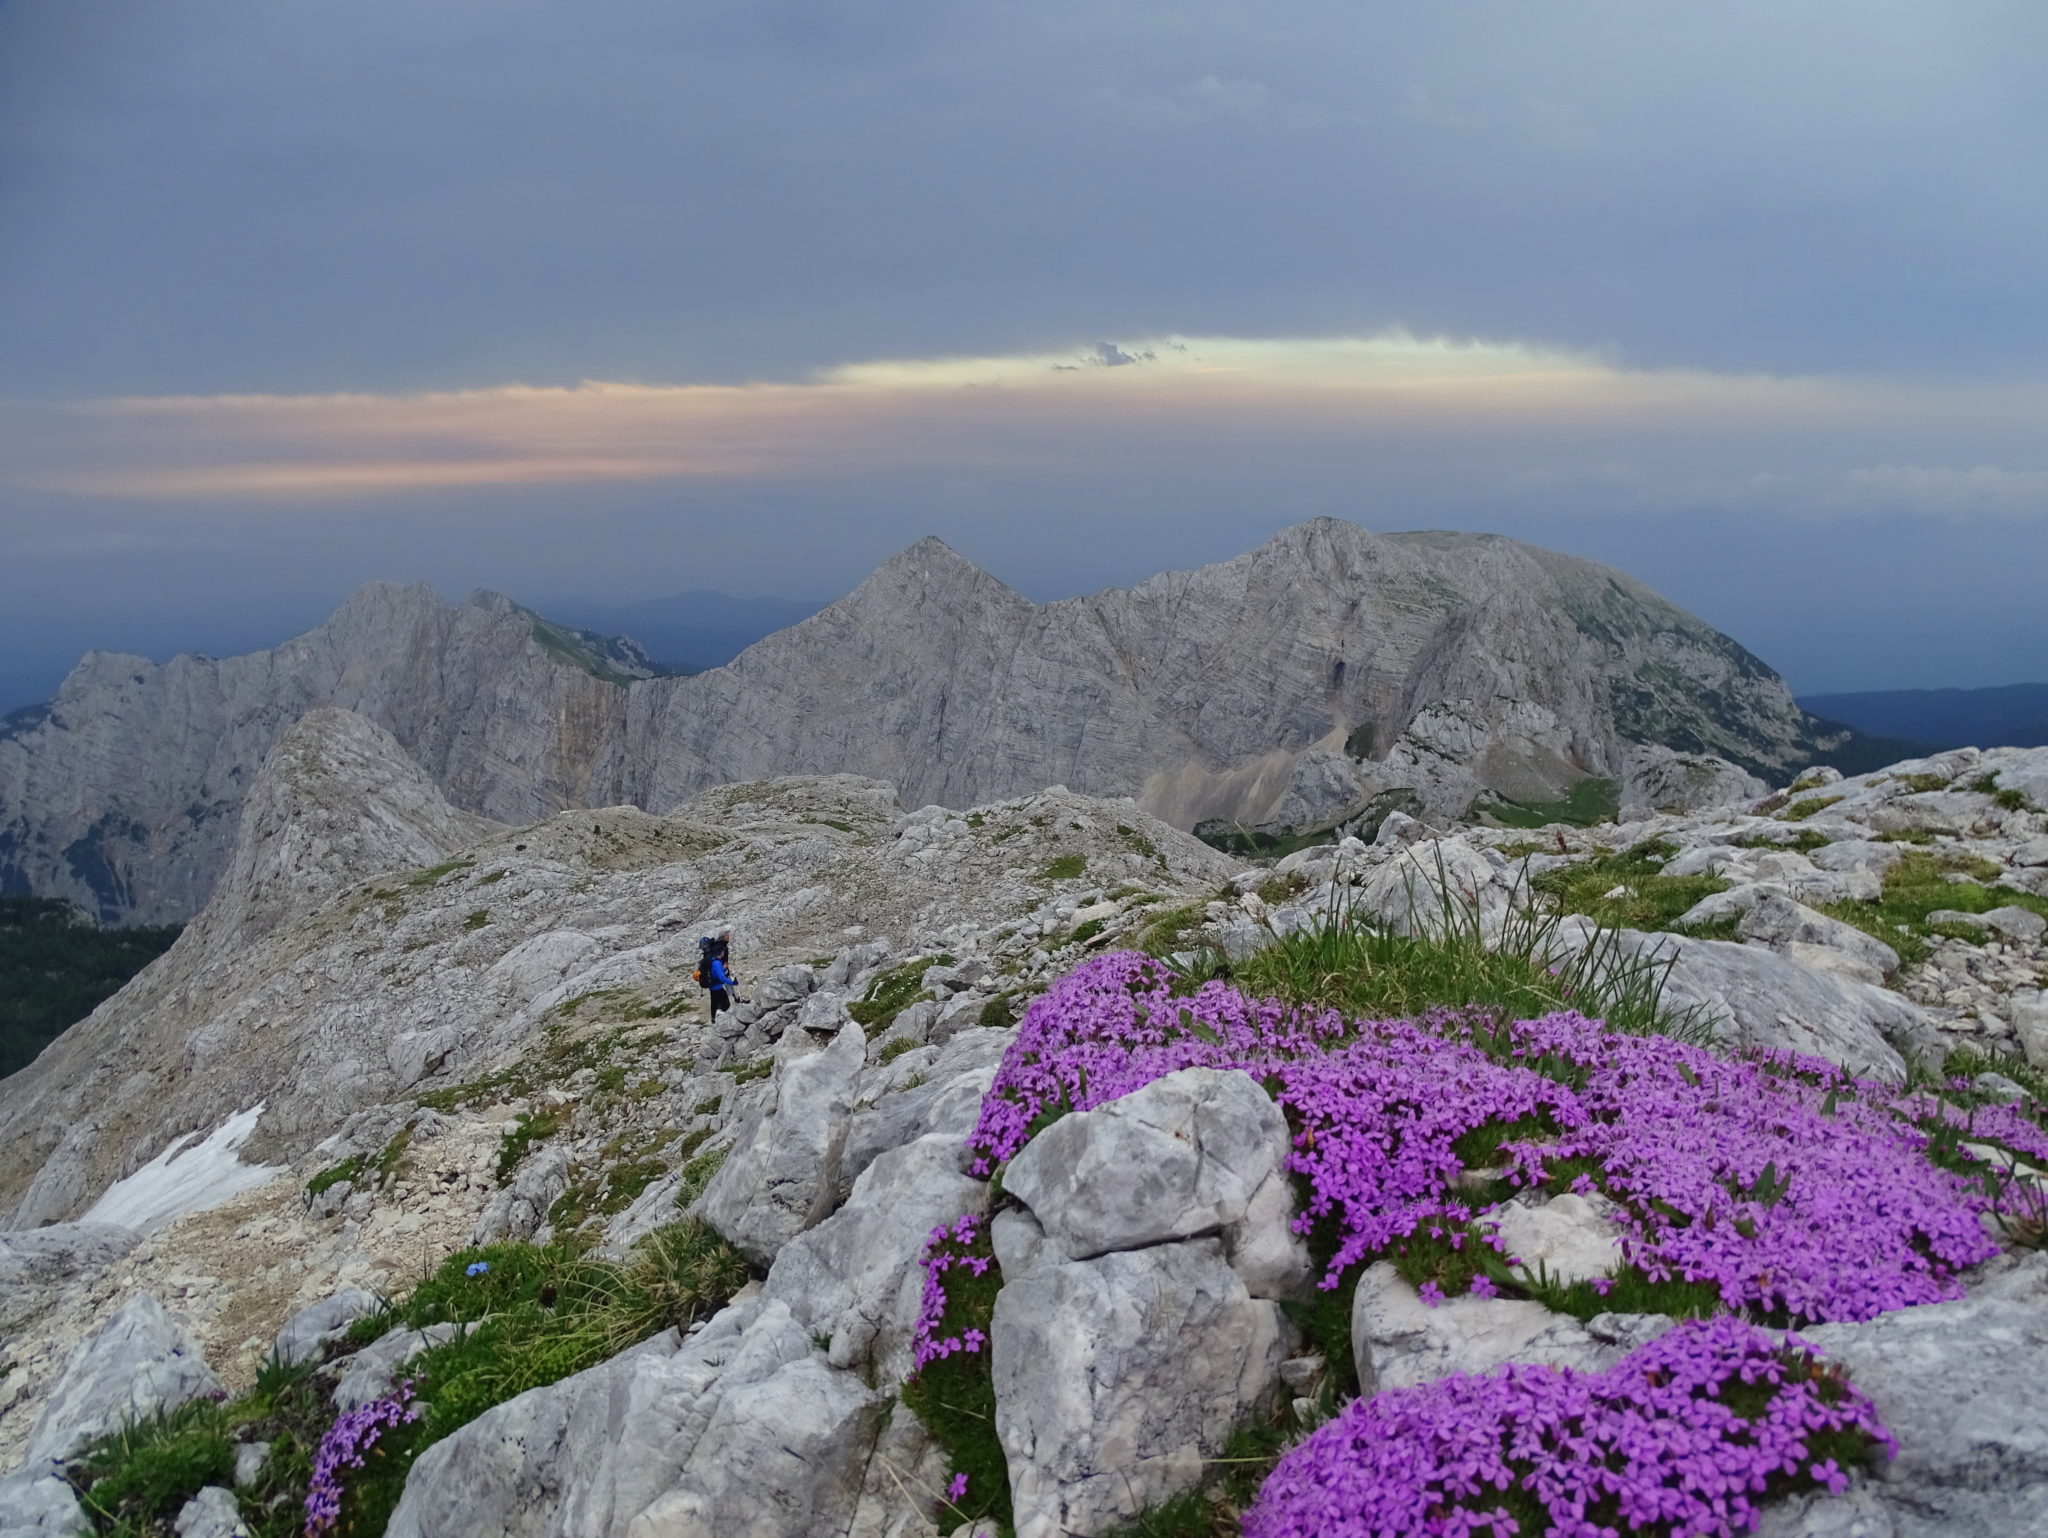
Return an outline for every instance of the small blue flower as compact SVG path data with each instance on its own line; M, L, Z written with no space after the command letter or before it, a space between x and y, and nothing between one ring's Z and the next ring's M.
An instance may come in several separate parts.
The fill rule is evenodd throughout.
M466 1275L472 1277L488 1273L490 1268L488 1262L478 1261L469 1264L466 1269Z

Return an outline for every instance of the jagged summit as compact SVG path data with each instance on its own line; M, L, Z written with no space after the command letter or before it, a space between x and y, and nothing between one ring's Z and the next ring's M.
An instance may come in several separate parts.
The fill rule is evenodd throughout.
M1286 529L1233 560L1055 603L1034 604L933 536L899 551L845 598L700 675L661 679L633 645L567 628L493 592L447 606L424 585L366 584L324 624L270 651L222 660L184 656L162 667L99 654L82 662L52 710L0 734L0 886L75 899L111 920L165 920L195 913L225 865L236 817L266 753L297 717L324 706L355 711L388 731L456 807L501 821L530 821L564 807L629 803L659 812L712 785L785 774L857 773L894 782L910 800L957 806L1061 783L1093 795L1130 796L1183 828L1211 818L1282 830L1329 824L1402 796L1447 817L1494 798L1544 803L1600 779L1628 806L1672 804L1719 758L1763 779L1783 778L1841 740L1802 714L1778 676L1740 646L1616 571L1494 535L1384 534L1321 517Z
M354 712L325 708L304 715L280 740L263 765L243 811L230 861L208 909L189 931L193 942L211 949L251 943L366 874L432 865L454 850L479 840L495 826L486 819L455 809L388 732Z

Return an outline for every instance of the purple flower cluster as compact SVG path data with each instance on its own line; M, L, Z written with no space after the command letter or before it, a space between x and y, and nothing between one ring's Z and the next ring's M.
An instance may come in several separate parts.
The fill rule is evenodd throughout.
M344 1469L362 1469L366 1458L387 1430L418 1421L422 1410L414 1402L413 1384L408 1381L400 1383L394 1393L339 1416L326 1432L316 1452L306 1504L305 1538L323 1538L334 1531L340 1515Z
M1612 1538L1621 1531L1647 1531L1696 1538L1749 1531L1765 1497L1807 1487L1845 1488L1840 1458L1895 1444L1868 1401L1791 1339L1784 1342L1726 1316L1677 1326L1602 1374L1543 1367L1511 1367L1485 1377L1463 1375L1354 1402L1279 1462L1243 1523L1244 1538L1405 1538L1409 1535L1509 1535L1525 1531L1515 1512L1558 1538Z
M945 1335L946 1321L950 1300L945 1282L946 1272L957 1269L979 1278L985 1276L993 1264L981 1218L965 1213L951 1225L941 1224L930 1233L921 1262L925 1275L920 1311L913 1333L913 1375L933 1361L961 1353L979 1353L987 1343L986 1333L976 1326Z
M1928 1159L1928 1134L1893 1089L1847 1076L1823 1063L1777 1055L1732 1062L1667 1040L1616 1036L1573 1014L1513 1026L1518 1050L1555 1053L1589 1069L1579 1095L1585 1118L1553 1152L1554 1159L1591 1158L1601 1166L1600 1185L1625 1208L1624 1255L1652 1279L1713 1283L1726 1305L1793 1322L1866 1319L1892 1309L1961 1295L1954 1273L1998 1252L1980 1223L1986 1193Z
M1173 973L1154 959L1122 952L1085 963L1033 1003L1005 1057L969 1141L977 1173L990 1174L1053 1116L1106 1103L1183 1067L1241 1068L1266 1084L1297 1129L1291 1165L1309 1187L1299 1230L1333 1219L1339 1239L1324 1286L1357 1263L1419 1235L1457 1247L1486 1226L1459 1182L1468 1172L1459 1145L1490 1129L1498 1140L1486 1173L1515 1187L1556 1183L1601 1189L1621 1207L1625 1258L1650 1279L1713 1284L1727 1305L1786 1322L1868 1318L1884 1310L1958 1295L1954 1272L1996 1253L1979 1220L1990 1204L1989 1186L1940 1168L1928 1157L1931 1132L1950 1114L1939 1102L1847 1076L1820 1062L1766 1054L1732 1062L1666 1038L1619 1036L1572 1012L1512 1023L1443 1010L1418 1021L1345 1022L1336 1014L1247 999L1218 981L1176 998ZM2048 1158L2048 1139L2015 1112L1975 1112L1968 1134Z

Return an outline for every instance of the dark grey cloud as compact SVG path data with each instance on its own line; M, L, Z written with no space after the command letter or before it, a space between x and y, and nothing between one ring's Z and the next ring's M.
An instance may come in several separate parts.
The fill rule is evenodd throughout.
M920 0L382 0L282 5L273 0L15 0L0 15L0 390L17 395L459 385L516 379L749 377L874 356L1020 349L1131 334L1318 334L1389 326L1614 347L1631 360L1791 370L2031 367L2048 336L2032 292L2048 248L2048 206L2035 185L2048 137L2037 73L2048 16L2033 0L1825 0L1698 7L1485 0L1426 7L1317 0L1044 0L1025 6Z
M2046 10L2035 0L1741 0L1700 8L1621 1L1045 0L0 0L0 407L0 454L31 455L48 403L102 396L466 389L595 379L673 383L797 378L833 364L965 354L1077 359L1080 379L1139 379L1140 338L1373 335L1392 327L1601 353L1636 367L1905 381L1921 392L2039 375L2048 340L2038 275L2048 268ZM1231 555L1285 524L1326 512L1376 527L1489 527L1626 567L1740 637L1808 689L2002 682L2047 676L2048 465L2037 430L1946 408L1845 437L1798 420L1721 430L1446 433L1315 442L1256 424L1189 443L1166 435L980 467L969 461L669 484L512 485L322 507L198 497L156 505L0 483L0 647L32 692L86 644L224 650L283 635L371 576L627 600L698 588L827 598L918 534L937 532L1038 598Z

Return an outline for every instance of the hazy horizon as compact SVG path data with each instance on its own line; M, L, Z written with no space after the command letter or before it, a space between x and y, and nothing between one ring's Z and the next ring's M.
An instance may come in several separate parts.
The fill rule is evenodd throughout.
M270 594L251 612L226 615L114 616L110 634L127 639L121 644L99 641L65 651L56 637L45 637L43 648L0 659L0 714L50 699L67 671L86 650L129 652L160 663L187 651L221 658L269 648L322 623L360 582L329 599L315 594ZM635 627L624 611L700 598L719 600L698 628L719 632L753 630L765 635L829 604L857 585L857 581L840 592L795 599L786 594L732 594L708 590L651 593L634 598L611 593L506 593L515 600L559 621L648 642L650 626ZM1745 635L1727 632L1785 676L1795 695L1809 696L1920 689L1982 689L2039 683L2048 677L2048 664L2031 675L1960 684L1935 683L1897 684L1887 679L1841 686L1810 686ZM1083 596L1107 587L1127 587L1158 572L1187 568L1164 565L1122 581L1070 592L1033 591L993 569L991 573L1038 603ZM444 602L456 603L491 584L429 583ZM662 662L707 665L698 659L666 654L658 643L649 646L650 654ZM750 623L760 614L780 617L780 623ZM382 577L365 580L408 582L425 578Z

